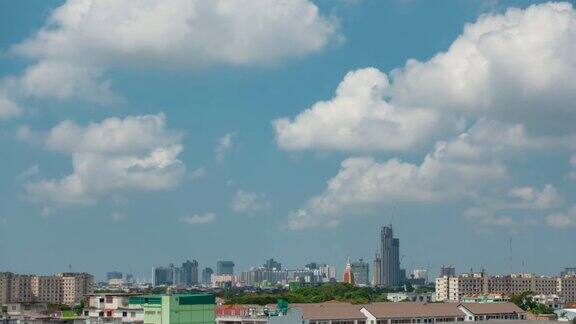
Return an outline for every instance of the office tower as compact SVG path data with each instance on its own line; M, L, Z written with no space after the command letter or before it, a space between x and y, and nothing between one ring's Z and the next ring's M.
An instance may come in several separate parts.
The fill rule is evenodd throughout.
M343 282L346 283L350 284L354 284L354 277L352 272L351 265L349 259L348 260L343 273Z
M216 274L219 275L233 275L234 273L234 263L231 261L218 261L217 264L217 269Z
M375 261L379 259L379 264L380 266L378 280L374 280L381 286L392 287L401 285L400 255L399 257L399 239L393 237L393 230L391 226L383 226L381 229L380 236L379 253L377 256Z
M191 261L187 260L187 261L183 263L181 268L183 277L182 284L189 286L193 285L198 284L198 261L195 260Z
M123 277L123 276L122 272L116 271L110 271L112 272L107 272L106 279L107 277L107 281L111 280L112 279L122 279Z
M442 266L441 269L439 277L445 277L443 276L452 277L456 276L456 272L454 267L452 266Z
M267 260L263 266L265 268L268 270L275 270L280 271L282 267L281 268L281 263L276 261L272 258L268 260Z
M211 278L214 272L212 268L208 267L207 267L203 269L202 274L202 283L206 285L210 285L211 283Z
M369 277L369 265L368 263L363 261L363 259L360 259L356 262L351 263L351 270L355 285L364 286L368 286L370 282Z

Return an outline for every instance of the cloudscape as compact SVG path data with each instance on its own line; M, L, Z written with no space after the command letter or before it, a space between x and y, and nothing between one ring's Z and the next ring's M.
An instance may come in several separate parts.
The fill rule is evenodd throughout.
M0 271L23 273L89 272L102 279L108 270L129 271L144 281L151 280L151 267L197 259L202 268L230 259L240 272L273 257L292 269L313 261L337 266L340 277L348 258L372 260L378 252L381 226L391 225L400 241L401 265L408 270L422 268L434 273L444 264L463 270L485 268L491 273L528 271L551 276L576 263L576 8L575 2L514 1L294 0L189 1L38 0L0 3Z

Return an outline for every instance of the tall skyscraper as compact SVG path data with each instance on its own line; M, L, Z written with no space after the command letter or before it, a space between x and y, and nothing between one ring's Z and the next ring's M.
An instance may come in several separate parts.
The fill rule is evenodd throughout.
M217 267L216 274L219 275L233 275L234 273L234 263L231 261L218 261L217 263Z
M198 261L195 260L191 261L188 260L182 264L183 283L187 286L198 284Z
M212 268L208 267L207 267L203 269L202 274L202 283L205 285L210 285L211 283L211 278L214 272Z
M379 275L374 274L374 285L390 287L399 286L401 283L400 264L399 245L399 239L393 237L393 230L391 226L381 226L379 252L376 256L375 261L375 271L378 270ZM379 263L379 269L377 269L376 263Z
M354 284L357 285L364 286L368 286L370 282L369 275L369 265L368 263L363 261L363 259L360 259L356 262L352 262L351 265L351 270L354 280Z

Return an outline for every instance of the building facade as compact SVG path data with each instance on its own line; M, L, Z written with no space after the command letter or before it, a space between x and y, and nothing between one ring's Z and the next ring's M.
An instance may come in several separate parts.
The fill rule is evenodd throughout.
M203 269L202 274L202 283L205 285L210 285L211 283L211 278L214 272L212 268L208 267L207 267Z
M508 296L515 295L530 291L538 295L557 295L567 302L576 301L576 276L554 277L537 276L530 274L514 274L503 276L488 276L483 273L466 273L455 277L445 276L436 279L436 299L440 301L461 301L464 297L491 294L499 294Z
M142 307L144 314L144 323L149 324L215 324L215 296L210 294L176 294L174 295L147 295L130 297L129 302L130 305L137 305Z
M82 273L61 273L51 276L25 275L6 272L0 274L0 304L13 303L25 303L36 302L57 304L76 305L84 298L84 296L93 292L94 280L92 274Z
M230 261L218 261L217 263L217 267L216 274L219 275L234 275L234 266L235 266L234 262Z
M368 263L363 261L363 259L359 259L357 262L353 262L349 265L351 266L351 270L354 280L354 284L360 286L367 286L370 284L369 273L369 265Z
M399 242L399 238L394 238L392 226L382 226L380 233L380 239L379 250L375 262L379 262L378 273L378 278L374 280L375 286L395 287L401 285Z

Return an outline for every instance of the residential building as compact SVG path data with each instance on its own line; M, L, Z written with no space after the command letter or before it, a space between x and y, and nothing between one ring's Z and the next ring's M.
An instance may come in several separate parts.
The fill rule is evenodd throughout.
M234 266L235 266L234 262L230 261L218 261L217 263L217 267L216 274L219 275L234 275Z
M533 296L533 299L538 302L551 308L554 310L563 309L565 303L564 299L556 294L539 294Z
M144 313L141 305L131 304L129 302L129 298L134 295L120 293L114 294L107 293L105 294L98 294L88 295L86 299L87 301L86 306L83 310L83 315L87 320L88 323L93 322L101 323L110 322L135 323L141 323L144 318Z
M471 296L477 296L485 294L500 294L508 296L520 294L529 291L533 292L537 295L557 295L567 302L576 301L576 276L556 277L537 276L530 274L514 274L503 276L487 276L483 273L467 273L452 277L447 276L436 278L436 298L440 301L461 301L464 297Z
M202 283L205 285L210 285L211 283L211 278L214 272L211 267L207 267L203 269L202 274Z
M429 303L425 302L408 302L396 303L386 302L358 305L340 302L326 302L324 303L300 304L291 304L289 309L299 309L302 314L302 323L309 324L369 324L426 323L496 320L523 320L526 316L525 312L512 303L490 304ZM268 309L273 309L275 305L268 305Z
M439 277L443 277L447 276L448 277L452 277L456 276L456 272L455 267L451 266L442 266L440 272Z
M564 299L565 302L572 302L572 303L576 302L576 275L568 275L558 278L557 281L558 288L557 289L557 294Z
M354 280L354 284L360 286L367 286L370 284L369 273L369 265L368 263L363 261L363 259L359 259L357 262L353 262L350 264L351 270L352 275Z
M35 302L57 304L75 305L79 303L85 295L93 292L93 288L94 280L92 275L85 273L61 273L51 276L25 275L5 272L0 274L0 304L13 303L30 303Z
M175 277L173 264L171 267L156 267L152 268L152 282L153 286L169 285L173 285L174 283L174 277Z
M387 293L386 296L389 301L394 302L402 302L406 301L417 302L435 302L435 293L431 292L422 293L410 292L398 292L396 293Z
M187 261L183 263L181 268L182 276L183 277L181 281L185 286L190 286L195 285L199 283L198 278L198 261L196 260L191 261L187 260Z
M229 287L237 287L241 285L242 281L240 276L230 275L212 275L211 278L212 287L228 288Z
M252 268L248 271L242 273L242 281L245 285L250 286L273 286L279 284L286 284L288 281L288 272L286 271L277 270L276 268L259 267L257 268Z
M215 324L215 299L214 295L208 294L175 294L173 295L152 295L134 296L129 298L129 305L138 305L142 307L144 314L144 323L149 324L210 324Z

